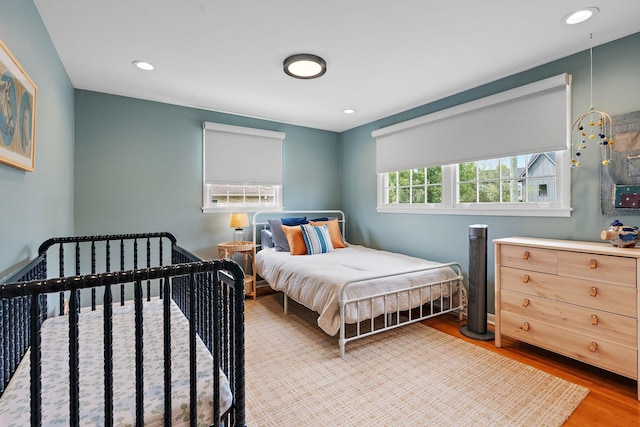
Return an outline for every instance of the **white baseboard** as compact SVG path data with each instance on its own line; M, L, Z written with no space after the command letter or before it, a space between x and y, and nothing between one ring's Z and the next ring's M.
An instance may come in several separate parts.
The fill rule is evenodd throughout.
M490 325L495 326L495 315L490 313L487 313L487 324ZM463 315L465 319L466 317L466 313L464 313Z
M487 322L490 326L491 325L495 326L495 315L490 313L487 313Z

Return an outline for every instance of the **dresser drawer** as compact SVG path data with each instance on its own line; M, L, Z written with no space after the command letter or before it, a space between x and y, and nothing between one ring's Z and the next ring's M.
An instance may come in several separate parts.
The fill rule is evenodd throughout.
M555 274L557 273L557 251L553 250L536 248L531 248L524 246L502 245L500 253L500 264L505 266Z
M532 271L521 270L507 267L500 267L500 285L502 289L510 290L530 295L542 297L556 301L573 304L636 318L637 314L636 288L633 288L554 275Z
M541 321L520 316L507 312L501 311L501 322L502 334L564 355L637 380L638 369L637 362L637 348L615 343L599 338L595 338L586 334L570 331Z
M636 287L636 259L603 255L569 252L558 252L557 256L558 264L558 274L560 275L595 281L617 284L621 286Z
M534 320L542 321L548 324L552 324L565 329L582 333L595 338L600 338L631 347L635 347L637 338L637 322L635 318L608 312L550 300L543 298L507 290L502 290L500 311L516 314Z

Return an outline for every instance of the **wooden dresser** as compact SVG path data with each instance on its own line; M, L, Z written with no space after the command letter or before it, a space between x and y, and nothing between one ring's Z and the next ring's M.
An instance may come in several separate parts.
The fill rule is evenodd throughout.
M494 240L495 250L495 345L501 348L501 337L505 336L535 345L581 361L637 380L639 370L638 347L638 309L639 305L637 287L640 270L640 248L617 248L608 243L601 243L514 237ZM637 396L640 401L640 385Z

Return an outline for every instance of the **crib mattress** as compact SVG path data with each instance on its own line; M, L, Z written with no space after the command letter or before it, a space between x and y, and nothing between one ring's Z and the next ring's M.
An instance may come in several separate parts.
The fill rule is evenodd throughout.
M42 325L42 426L69 426L68 331L68 316L49 318ZM103 311L81 312L79 325L80 367L80 424L84 426L104 426L104 396ZM135 426L135 341L134 304L129 304L113 309L114 415L114 426ZM163 425L164 413L162 299L144 303L144 374L145 426ZM189 425L189 323L173 300L171 307L172 374L172 426ZM30 361L28 351L0 400L0 425L7 427L16 426L22 427L30 424L30 399L29 395ZM203 342L197 339L197 363L198 425L208 426L213 423L213 359ZM220 371L220 408L222 414L230 407L233 400L227 379Z

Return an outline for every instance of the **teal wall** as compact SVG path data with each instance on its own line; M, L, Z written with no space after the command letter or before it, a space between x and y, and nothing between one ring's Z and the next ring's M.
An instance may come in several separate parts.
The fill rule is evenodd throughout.
M202 122L207 121L283 132L287 134L283 144L284 186L283 202L286 209L309 209L340 208L340 175L336 163L339 149L337 133L231 115L81 90L77 90L75 96L76 125L75 130L75 234L93 234L153 231L168 231L174 233L182 246L205 258L217 257L216 244L231 239L232 231L228 226L229 214L202 214ZM243 168L242 152L237 158L227 159ZM247 228L245 237L251 238Z
M31 258L35 257L38 247L45 239L58 235L68 235L73 233L73 201L74 139L73 88L37 11L32 1L16 0L0 0L0 37L37 86L37 107L35 172L26 172L0 163L0 280Z
M598 150L594 147L585 151L582 157L583 167L572 171L572 200L573 212L571 218L468 216L376 213L375 142L370 133L374 130L565 72L573 75L572 96L573 120L589 109L589 51L580 53L492 83L345 132L340 135L341 158L345 165L342 170L342 208L350 217L348 236L350 241L375 247L396 251L440 261L459 261L466 272L468 264L468 226L477 223L488 224L489 239L511 236L528 236L595 241L600 241L600 232L613 219L600 215L599 169ZM596 108L613 115L640 110L640 33L593 48L594 86L593 100ZM488 281L489 285L489 311L493 313L493 247L489 241ZM619 219L625 224L640 225L640 216L624 216ZM468 141L442 141L443 150L450 144L464 144ZM500 116L486 126L500 126ZM469 129L469 140L473 140L473 133L483 129ZM535 126L545 126L541 122L525 132L536 132Z

